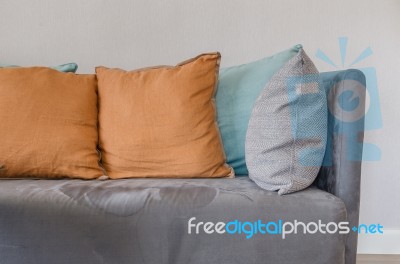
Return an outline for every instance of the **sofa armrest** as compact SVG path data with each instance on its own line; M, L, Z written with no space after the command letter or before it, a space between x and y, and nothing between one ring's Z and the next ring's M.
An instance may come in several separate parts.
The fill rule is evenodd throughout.
M327 147L323 165L316 180L314 182L317 187L330 193L342 199L347 209L347 216L349 223L349 227L358 226L359 222L360 186L362 153L363 147L364 125L365 97L366 93L365 80L364 74L358 70L346 70L346 71L323 73L321 75L327 95L329 109L328 124L328 132ZM351 231L348 235L346 243L345 256L346 264L356 264L357 243L358 233ZM353 107L349 107L351 103Z

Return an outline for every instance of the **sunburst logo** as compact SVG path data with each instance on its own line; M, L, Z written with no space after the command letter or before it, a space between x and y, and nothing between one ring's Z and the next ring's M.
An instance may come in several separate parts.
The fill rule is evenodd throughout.
M346 58L347 54L347 50L348 38L346 37L340 37L339 39L339 43L341 62L341 67L345 67ZM353 65L357 64L357 63L362 61L373 54L372 50L370 47L366 47L349 65L348 63L348 67L353 67ZM318 49L315 55L317 58L332 66L337 69L339 69L339 68L328 55L325 54L322 50Z
M341 37L338 39L339 45L339 50L341 59L340 64L331 59L323 50L319 49L315 52L315 57L331 66L336 70L343 70L347 68L352 68L356 71L349 70L342 72L341 78L337 78L330 84L326 87L329 100L328 104L330 117L336 119L334 123L339 125L334 129L334 133L342 133L347 140L352 142L348 142L348 146L356 148L362 147L359 141L359 136L361 132L366 132L382 128L382 122L376 71L374 67L360 68L354 68L355 65L374 54L372 50L369 46L363 50L347 62L347 57L348 37ZM368 136L364 139L363 148L363 154L361 158L352 153L359 153L350 149L347 158L354 160L376 161L381 159L381 152L379 147L375 144L367 142ZM357 70L361 71L365 76L365 81L363 77Z

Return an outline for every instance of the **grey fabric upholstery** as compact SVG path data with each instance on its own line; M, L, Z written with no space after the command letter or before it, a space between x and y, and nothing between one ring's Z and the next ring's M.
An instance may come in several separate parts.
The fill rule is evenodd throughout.
M300 192L285 196L261 189L247 177L232 179L141 179L98 181L64 180L5 180L0 182L0 255L2 264L80 263L85 264L97 263L174 264L207 264L214 263L225 264L240 263L251 264L266 263L299 264L344 264L345 235L333 234L305 234L290 235L284 240L279 235L257 234L247 240L244 235L214 234L187 234L188 220L192 217L196 217L198 221L231 221L237 219L241 221L276 221L280 219L287 221L297 220L307 222L319 219L326 223L332 221L338 222L346 220L346 211L343 202L335 196L314 187Z
M299 264L355 264L356 255L357 233L351 232L348 236L337 234L300 234L289 236L284 240L280 236L256 234L248 240L242 235L216 234L187 234L187 221L194 216L199 221L230 221L236 219L243 221L297 220L306 222L320 220L324 222L339 222L348 219L351 225L358 225L360 185L360 161L362 150L363 120L350 125L342 123L333 116L341 111L332 104L333 113L329 116L329 130L328 145L325 157L326 166L322 168L313 186L302 191L283 196L261 189L247 177L232 179L138 179L110 181L54 180L0 180L0 264L93 263L139 264L166 263L181 264L237 263L256 264L260 263ZM366 82L360 71L347 71L336 73L322 74L327 91L340 80L348 78ZM339 86L329 99L339 101L339 93L347 88ZM354 159L347 159L349 151Z
M360 186L361 172L361 165L363 145L364 129L364 118L354 122L343 123L337 117L343 114L335 102L342 100L339 96L344 91L348 90L343 80L355 80L361 83L365 88L366 82L364 74L358 70L347 70L345 71L325 73L321 74L328 96L328 103L330 106L330 113L328 117L328 144L325 156L325 161L326 165L321 168L319 175L314 183L321 189L326 191L342 199L346 206L350 226L358 226L359 221ZM358 232L351 232L348 236L346 243L346 264L356 264L357 244ZM359 95L361 103L365 102L365 92ZM347 113L351 115L357 113ZM332 90L333 87L338 89ZM362 111L365 111L363 106ZM341 83L343 85L336 85Z

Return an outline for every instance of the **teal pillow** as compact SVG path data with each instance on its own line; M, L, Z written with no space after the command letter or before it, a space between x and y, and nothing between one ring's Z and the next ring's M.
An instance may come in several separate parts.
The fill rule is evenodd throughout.
M58 66L50 67L61 72L70 72L75 73L77 71L78 65L75 63L66 63L68 64L63 64ZM0 64L0 68L13 67L20 67L15 65L10 65Z
M63 72L70 72L75 73L77 71L78 67L79 66L75 63L66 63L68 64L63 64L58 66L52 67L53 69Z
M297 55L302 46L297 45L289 49L284 51L257 61L242 65L225 68L220 69L218 87L216 95L217 119L227 158L227 162L235 171L235 175L248 175L245 159L245 139L249 120L256 100L274 74L288 62L292 58Z

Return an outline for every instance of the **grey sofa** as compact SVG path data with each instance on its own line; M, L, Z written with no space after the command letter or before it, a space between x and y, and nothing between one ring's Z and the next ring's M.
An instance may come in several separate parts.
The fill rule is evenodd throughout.
M354 80L365 86L365 77L359 70L349 70L321 74L328 95L330 107L328 145L324 164L314 184L305 190L284 196L261 189L245 176L228 179L141 179L94 181L70 180L38 180L28 179L0 181L0 264L85 263L114 263L118 264L133 263L180 263L184 264L237 263L255 263L354 264L356 259L357 233L352 231L348 234L291 234L284 239L278 234L255 234L247 240L245 234L188 233L188 220L195 216L195 222L244 221L280 221L314 221L331 222L350 221L349 227L358 226L363 127L364 119L350 123L339 120L342 113L336 102L344 99L339 95L348 88L343 80Z

